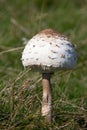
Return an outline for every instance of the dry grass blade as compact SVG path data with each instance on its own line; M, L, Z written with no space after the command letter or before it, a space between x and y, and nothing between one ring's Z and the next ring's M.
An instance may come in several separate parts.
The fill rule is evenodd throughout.
M40 82L41 80L41 78L40 78L36 81L34 81L36 82L31 85L29 85L29 80L28 80L25 82L24 83L21 87L21 91L20 89L16 90L19 92L12 98L15 98L16 95L16 101L17 99L19 102L15 109L13 109L13 113L12 111L9 121L10 120L9 126L8 130L11 129L12 125L12 124L15 120L16 117L19 112L19 111L21 108L25 99L24 100L25 95L24 97L26 90L28 90L29 87L29 91L33 88L35 88L36 84ZM25 102L29 102L28 101L26 101L31 99L30 95L28 100L27 97ZM41 102L38 96L37 94L37 99ZM13 100L14 102L15 99ZM13 94L14 94L14 93L13 92ZM32 95L31 94L31 96L32 96ZM33 97L34 97L34 96L33 95Z
M26 70L25 70L19 73L17 77L14 81L11 82L13 83L9 83L9 85L4 88L0 91L0 95L1 94L6 91L11 89L15 84L18 80L19 80L27 73L32 69L28 69Z
M68 122L64 125L63 125L56 129L59 130L60 130L64 128L64 130L67 126L68 128L70 124L71 126L74 121L73 118L72 120Z
M13 18L11 18L11 20L12 24L16 26L18 28L23 32L28 35L29 35L29 34L28 30L17 22L18 21Z
M87 114L87 110L82 107L76 105L68 101L63 101L61 98L59 102L62 103L67 104L73 107L73 108L77 108L77 109L82 111L86 114Z
M25 47L16 47L18 48L14 48L7 50L0 52L0 55L10 52L17 51L23 49Z

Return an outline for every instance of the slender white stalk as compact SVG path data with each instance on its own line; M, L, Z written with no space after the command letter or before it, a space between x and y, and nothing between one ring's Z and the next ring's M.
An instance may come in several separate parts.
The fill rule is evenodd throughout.
M42 106L42 116L44 116L46 118L47 122L51 122L52 120L52 92L50 80L50 74L48 74L44 73L43 75L42 73L42 81L43 89L43 93Z

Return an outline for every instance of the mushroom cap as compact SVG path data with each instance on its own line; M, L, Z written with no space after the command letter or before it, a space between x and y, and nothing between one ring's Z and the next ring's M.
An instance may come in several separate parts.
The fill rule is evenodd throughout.
M51 29L46 29L42 31L29 40L29 41L26 45L22 54L22 62L24 67L28 67L28 66L33 68L37 70L38 69L44 71L53 71L59 69L57 70L68 69L72 69L76 67L77 63L77 54L75 50L75 48L68 39L68 38L63 35L62 35L58 32Z

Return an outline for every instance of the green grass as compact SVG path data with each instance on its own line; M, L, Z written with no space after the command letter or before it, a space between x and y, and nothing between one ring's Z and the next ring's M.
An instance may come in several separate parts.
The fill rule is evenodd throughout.
M65 1L57 0L52 1L48 0L20 0L16 1L8 0L8 1L4 0L0 2L0 130L59 130L83 130L87 129L87 1L85 0L63 0ZM39 31L46 28L52 28L58 30L66 35L71 39L72 43L76 45L78 54L78 65L76 70L72 71L56 72L52 78L53 92L54 99L53 112L53 121L52 125L46 124L46 123L41 115L41 107L42 93L41 74L30 70L24 70L21 61L21 54L24 47L23 38L29 39Z

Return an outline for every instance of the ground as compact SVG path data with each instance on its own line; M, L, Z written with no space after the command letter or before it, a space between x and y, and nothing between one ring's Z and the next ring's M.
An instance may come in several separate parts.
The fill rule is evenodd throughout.
M70 0L72 1L67 0L61 1L62 0L55 1L45 0L39 1L41 0L31 0L33 1L25 0L14 1L8 0L1 0L0 3L0 129L2 130L6 129L11 130L59 130L87 130L87 25L87 0L80 1L82 0ZM24 39L29 40L30 38L41 30L47 28L51 28L55 29L64 34L69 38L76 47L77 52L78 56L78 64L76 70L64 71L60 71L55 73L52 78L53 98L54 96L53 105L53 122L51 125L46 123L44 119L42 118L40 113L41 111L42 89L41 78L41 73L28 69L26 70L22 67L21 58L22 52L25 45Z

